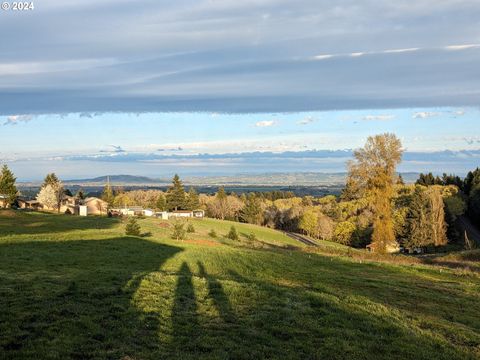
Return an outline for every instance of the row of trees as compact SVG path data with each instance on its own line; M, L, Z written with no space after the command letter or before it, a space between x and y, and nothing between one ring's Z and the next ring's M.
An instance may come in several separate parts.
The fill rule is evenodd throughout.
M121 188L113 189L111 185L107 182L102 194L102 199L108 203L110 207L123 207L135 205L158 210L159 211L194 210L200 208L199 195L192 186L187 193L177 173L172 180L172 184L166 193L158 190L136 190L125 192Z

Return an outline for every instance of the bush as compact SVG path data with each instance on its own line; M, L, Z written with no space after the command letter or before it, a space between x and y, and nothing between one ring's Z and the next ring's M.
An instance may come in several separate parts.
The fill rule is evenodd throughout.
M247 240L251 242L253 242L257 241L257 238L255 233L252 232L247 235L246 236Z
M132 217L128 219L128 220L125 227L125 234L129 236L140 236L141 234L141 230L140 226L137 221L134 217Z
M172 239L179 240L184 240L185 238L186 233L184 228L184 224L179 222L178 222L174 224L174 229L172 235L171 234Z
M211 238L217 238L217 234L215 230L213 229L212 228L208 234Z
M195 233L195 229L193 225L194 224L189 223L186 230L187 233Z
M356 229L355 225L352 223L348 221L344 221L337 224L334 231L334 240L339 243L346 245L350 244L354 233Z
M227 237L228 239L238 241L239 239L239 237L235 227L232 225L228 234L227 233Z

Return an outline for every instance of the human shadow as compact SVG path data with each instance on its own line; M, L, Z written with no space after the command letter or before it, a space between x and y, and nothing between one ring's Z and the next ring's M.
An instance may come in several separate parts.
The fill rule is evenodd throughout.
M220 316L225 322L230 323L234 323L236 320L235 314L232 308L230 301L225 292L221 283L215 277L208 275L203 264L198 261L197 265L199 269L199 276L206 279L208 290L208 295L213 301L218 311Z
M122 221L118 218L110 218L98 216L90 216L86 217L70 215L49 213L45 212L34 212L18 210L0 210L0 236L9 235L17 235L30 234L35 235L49 233L60 233L75 230L104 229L108 229L117 225Z
M174 302L171 315L173 338L171 345L173 353L190 352L195 351L197 344L197 340L200 333L200 327L197 316L197 311L196 298L192 278L192 273L187 263L183 262L179 271L177 284L175 294Z
M116 359L159 351L161 347L158 340L158 317L148 317L134 304L134 296L145 276L158 270L165 261L182 250L177 247L160 244L133 237L123 237L114 239L53 242L31 242L0 244L0 350L1 358L38 359L56 358L69 359Z

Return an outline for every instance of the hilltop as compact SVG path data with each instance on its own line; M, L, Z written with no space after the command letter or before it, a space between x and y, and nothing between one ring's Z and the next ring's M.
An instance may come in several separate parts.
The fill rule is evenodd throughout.
M41 358L151 359L168 358L196 359L261 358L303 359L307 358L408 359L475 359L480 355L480 278L478 274L478 252L429 260L437 265L428 265L401 255L377 259L363 252L325 241L317 248L308 248L277 231L256 226L210 219L191 221L195 230L184 242L170 239L173 223L156 219L140 219L143 237L124 236L124 224L117 218L83 217L30 212L0 211L0 308L0 349L5 357L18 359ZM224 237L233 224L241 237L236 243ZM257 239L250 243L244 234L255 233ZM213 228L218 235L214 238L208 235Z

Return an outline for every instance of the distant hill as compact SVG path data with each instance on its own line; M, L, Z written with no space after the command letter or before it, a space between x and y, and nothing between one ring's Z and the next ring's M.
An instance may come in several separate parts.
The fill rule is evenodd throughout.
M162 184L169 183L171 180L161 179L155 179L143 176L125 175L107 175L88 179L81 179L67 180L63 182L66 184L104 184L108 181L113 184Z

